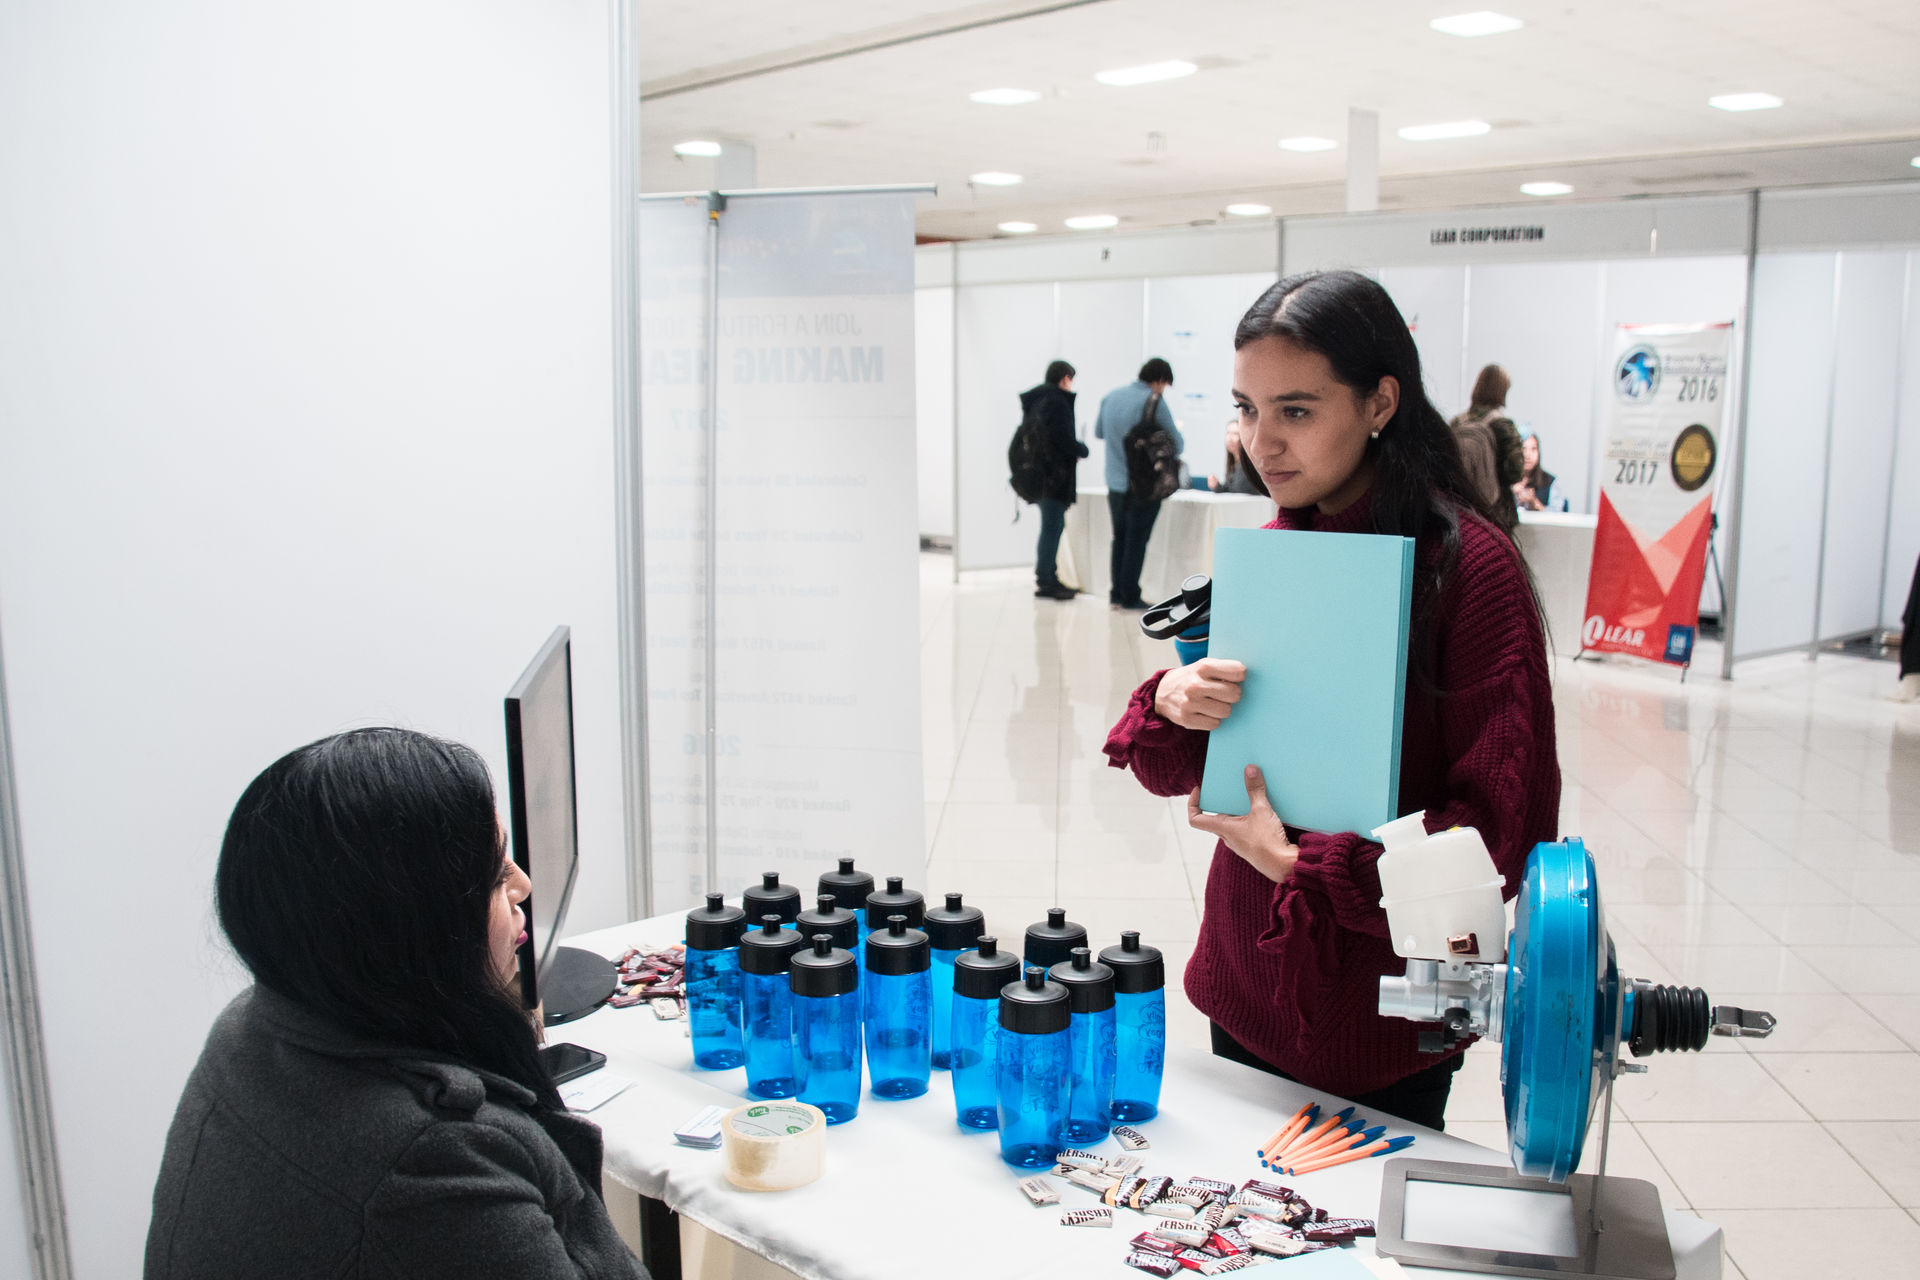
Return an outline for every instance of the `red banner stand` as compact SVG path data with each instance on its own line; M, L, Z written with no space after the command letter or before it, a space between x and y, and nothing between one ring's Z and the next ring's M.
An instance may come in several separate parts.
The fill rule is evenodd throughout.
M1658 540L1647 545L1615 509L1603 489L1600 500L1580 652L1614 652L1688 668L1698 624L1699 603L1713 522L1710 496L1705 497Z

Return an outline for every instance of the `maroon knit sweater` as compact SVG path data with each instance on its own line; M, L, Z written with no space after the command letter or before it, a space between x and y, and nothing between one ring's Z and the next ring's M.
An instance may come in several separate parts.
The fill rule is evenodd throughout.
M1248 1049L1307 1085L1346 1097L1378 1090L1444 1059L1418 1052L1419 1024L1377 1014L1378 977L1405 973L1388 941L1376 863L1383 847L1357 835L1304 832L1288 827L1300 853L1291 878L1275 886L1220 842L1210 869L1200 936L1183 985L1193 1003ZM1432 612L1428 642L1437 697L1409 673L1403 731L1398 813L1424 809L1429 832L1470 825L1483 836L1512 898L1533 845L1555 838L1560 788L1549 673L1542 628L1517 552L1506 536L1478 516L1462 514L1460 557ZM1177 726L1154 712L1160 672L1138 687L1104 747L1113 767L1129 768L1151 793L1170 796L1189 793L1200 782L1208 735ZM1283 509L1269 529L1370 532L1370 500L1364 496L1334 517L1310 509ZM1422 538L1416 570L1416 615L1439 550Z

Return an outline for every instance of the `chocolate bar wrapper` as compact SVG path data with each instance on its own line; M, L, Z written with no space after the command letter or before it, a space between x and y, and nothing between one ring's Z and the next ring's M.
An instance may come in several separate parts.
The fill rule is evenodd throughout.
M1172 1178L1164 1176L1147 1178L1142 1187L1131 1196L1128 1202L1131 1207L1138 1209L1144 1209L1155 1203L1164 1196L1172 1184Z
M1307 1240L1345 1243L1359 1236L1374 1236L1376 1223L1372 1220L1354 1218L1346 1219L1330 1219L1325 1221L1306 1224L1300 1232Z
M1146 1137L1137 1130L1127 1126L1116 1126L1111 1131L1113 1136L1121 1145L1124 1150L1131 1152L1150 1148L1150 1143Z
M1104 1171L1111 1176L1128 1177L1139 1174L1144 1165L1144 1158L1137 1156L1128 1155L1115 1158L1105 1162Z
M1103 1169L1107 1162L1105 1158L1089 1151L1077 1149L1062 1149L1055 1157L1057 1164L1094 1170Z
M1184 1185L1200 1188L1220 1196L1231 1196L1236 1189L1234 1184L1210 1178L1195 1177L1187 1179Z
M1060 1225L1071 1227L1103 1227L1110 1228L1112 1224L1112 1210L1105 1208L1089 1208L1068 1211L1061 1214Z
M1150 1251L1172 1259L1187 1247L1174 1241L1158 1236L1149 1231L1143 1231L1134 1237L1130 1243L1133 1249Z
M1057 1190L1045 1176L1037 1175L1020 1180L1018 1185L1033 1206L1038 1207L1059 1203L1060 1198Z
M1135 1175L1122 1178L1106 1190L1102 1198L1108 1206L1124 1207L1129 1205L1131 1196L1140 1190L1146 1182L1145 1178Z
M1176 1243L1190 1249L1199 1249L1207 1242L1211 1234L1208 1229L1198 1224L1172 1219L1162 1218L1155 1222L1150 1230L1153 1235Z
M1181 1263L1174 1258L1140 1250L1136 1250L1129 1253L1125 1260L1128 1266L1164 1279L1175 1275L1183 1269Z

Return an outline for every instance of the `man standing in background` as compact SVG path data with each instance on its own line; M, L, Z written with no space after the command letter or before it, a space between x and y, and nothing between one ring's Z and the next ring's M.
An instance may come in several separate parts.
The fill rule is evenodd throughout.
M1157 424L1171 435L1177 449L1184 452L1184 444L1164 395L1175 379L1168 361L1155 356L1144 363L1135 382L1112 390L1101 401L1094 434L1105 441L1105 471L1113 533L1110 563L1110 605L1125 609L1145 609L1139 580L1146 547L1161 504L1157 501L1137 501L1129 497L1129 475L1125 445L1127 434L1143 422L1150 400Z
M1068 600L1078 593L1060 582L1057 573L1057 557L1067 509L1076 500L1077 459L1089 456L1089 448L1077 438L1075 429L1073 380L1076 370L1064 359L1050 362L1043 383L1021 394L1023 420L1030 419L1038 424L1047 472L1038 503L1041 519L1036 562L1036 597Z

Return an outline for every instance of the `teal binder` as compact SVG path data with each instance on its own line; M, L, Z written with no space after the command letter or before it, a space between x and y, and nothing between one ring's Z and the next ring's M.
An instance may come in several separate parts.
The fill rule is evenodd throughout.
M1219 728L1210 732L1199 804L1207 812L1241 816L1249 811L1243 771L1250 762L1261 767L1275 811L1290 825L1318 831L1367 833L1396 816L1415 541L1378 535L1259 529L1220 529L1215 535L1209 657L1237 659L1248 667L1242 697Z

